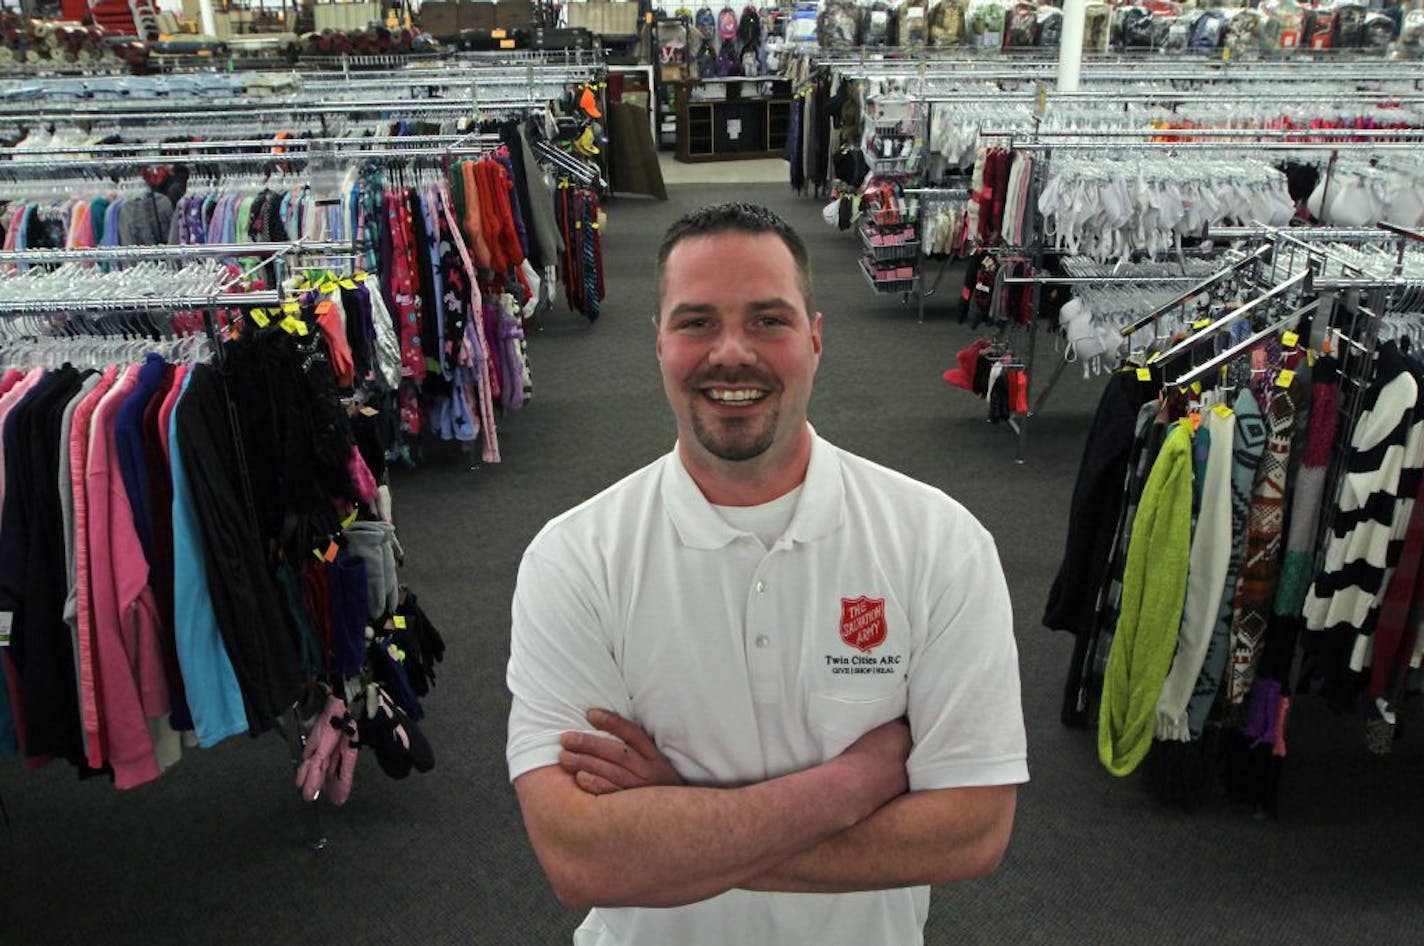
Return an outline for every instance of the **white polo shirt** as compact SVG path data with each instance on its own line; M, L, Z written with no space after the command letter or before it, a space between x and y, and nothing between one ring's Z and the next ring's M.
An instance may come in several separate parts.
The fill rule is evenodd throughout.
M610 708L642 726L689 784L730 787L768 779L826 762L878 724L908 714L915 742L907 766L911 790L1021 783L1027 780L1026 747L1009 595L991 536L963 507L940 491L815 439L804 486L790 525L769 552L754 535L736 530L708 503L674 451L547 524L525 552L516 587L507 682L513 697L506 754L511 777L557 762L561 732L589 729L583 713L593 706ZM732 891L685 907L594 909L575 936L575 946L730 946L736 944L843 946L911 946L922 943L930 890L922 887L832 895Z

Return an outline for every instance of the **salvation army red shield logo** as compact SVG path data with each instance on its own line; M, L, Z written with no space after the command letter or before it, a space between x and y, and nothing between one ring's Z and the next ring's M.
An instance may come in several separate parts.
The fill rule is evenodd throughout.
M884 599L872 599L863 596L855 598L841 598L840 636L844 643L864 653L868 653L885 641L887 634Z

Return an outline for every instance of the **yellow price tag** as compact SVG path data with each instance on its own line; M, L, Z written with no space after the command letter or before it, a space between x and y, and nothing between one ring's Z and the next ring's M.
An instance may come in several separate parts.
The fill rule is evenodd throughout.
M265 310L260 308L252 310L250 314L251 318L259 327L264 328L270 324L270 320Z
M1159 360L1162 356L1162 352L1160 351L1154 351L1148 358L1146 363L1149 365Z
M515 40L511 39L502 39L499 44L501 49L514 49L516 45Z
M297 315L300 311L300 304L294 300L288 300L282 304L282 311L288 315Z
M319 287L319 292L324 295L328 295L334 293L337 287L337 283L329 280L321 283Z
M1295 371L1288 369L1283 369L1278 374L1275 382L1278 387L1285 388L1289 388L1295 376Z
M1230 419L1233 415L1233 410L1225 404L1216 404L1212 409L1219 417Z
M343 529L348 528L355 522L358 516L358 510L353 508L349 515L342 520L341 525Z
M303 324L299 318L289 315L282 319L279 325L283 330L289 334L293 334L298 332L298 326Z
M1136 376L1139 381L1150 382L1152 381L1152 375L1150 369L1145 367L1140 367L1136 369Z
M494 39L505 39L508 33L502 28L497 28L492 30L491 31L490 36Z
M1193 322L1190 327L1194 330L1199 330L1207 327L1212 324L1212 320L1209 318L1203 318Z
M349 278L341 279L339 283L341 288L348 290L353 290L357 289L357 285L355 281Z
M1307 349L1307 362L1309 367L1314 367L1316 360L1316 352L1312 349Z
M1296 347L1299 341L1299 336L1296 332L1286 331L1281 338L1281 343L1284 347L1291 348Z
M1200 381L1193 381L1190 387L1194 394L1200 395L1203 389Z
M405 616L399 614L394 616L393 622L396 629L405 629L407 625Z

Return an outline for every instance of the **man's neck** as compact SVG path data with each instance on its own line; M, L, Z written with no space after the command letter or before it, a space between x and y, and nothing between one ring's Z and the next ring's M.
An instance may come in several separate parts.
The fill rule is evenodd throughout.
M812 444L812 436L809 426L805 426L786 452L774 456L771 452L748 461L728 461L711 456L687 437L679 437L678 452L685 469L710 503L723 506L756 506L775 500L794 489L804 481L809 464Z

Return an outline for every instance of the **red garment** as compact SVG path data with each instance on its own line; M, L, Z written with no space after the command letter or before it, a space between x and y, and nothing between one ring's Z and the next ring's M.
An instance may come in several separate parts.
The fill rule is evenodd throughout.
M332 299L325 300L316 307L317 323L326 341L331 359L332 368L340 388L350 388L354 382L354 361L346 338L343 315L334 300L337 296Z
M1391 675L1400 659L1408 661L1412 648L1413 625L1408 619L1412 603L1419 581L1421 564L1424 560L1424 477L1421 477L1399 559L1382 600L1373 637L1373 657L1367 694L1372 701L1385 695Z

